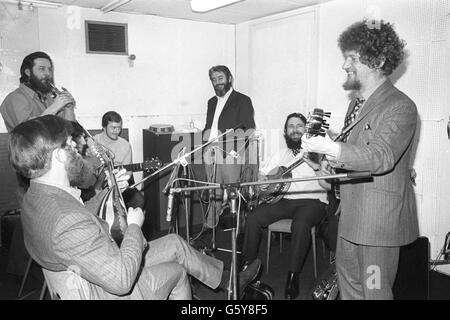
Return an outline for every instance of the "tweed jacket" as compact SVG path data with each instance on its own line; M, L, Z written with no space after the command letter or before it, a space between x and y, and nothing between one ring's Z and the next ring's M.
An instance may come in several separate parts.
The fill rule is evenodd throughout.
M100 203L103 192L84 205L63 189L32 181L23 201L22 208L22 221L24 232L25 245L32 258L44 268L53 271L60 271L73 270L80 273L80 276L89 282L89 299L141 299L148 298L145 287L139 284L146 280L141 278L136 282L140 268L145 239L140 228L136 224L129 225L120 248L116 244L109 235L107 223L93 214Z
M332 165L337 168L345 169L349 171L370 171L374 178L370 181L350 181L341 185L341 202L342 210L339 226L339 235L347 240L358 244L378 246L401 246L412 242L417 238L419 233L415 197L410 174L413 152L413 143L417 121L417 110L413 101L402 92L395 88L389 79L376 89L366 102L354 123L346 143L340 143L341 151ZM349 114L355 101L351 101L347 114Z

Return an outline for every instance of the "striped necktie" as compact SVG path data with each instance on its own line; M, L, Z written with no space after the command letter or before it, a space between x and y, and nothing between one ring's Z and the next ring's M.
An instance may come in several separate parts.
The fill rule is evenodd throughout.
M365 101L364 99L357 98L354 105L352 110L345 120L344 125L343 131L352 124L355 119L358 112L362 106ZM346 142L351 130L348 130L343 136L341 140L342 142Z
M364 99L357 98L354 105L352 110L345 120L344 125L343 131L351 125L355 119L358 112L365 101ZM332 184L332 190L334 190L334 194L337 199L340 199L340 186L339 181L333 181ZM349 130L344 134L340 140L340 141L345 142L346 142L351 130ZM338 171L340 170L335 170Z

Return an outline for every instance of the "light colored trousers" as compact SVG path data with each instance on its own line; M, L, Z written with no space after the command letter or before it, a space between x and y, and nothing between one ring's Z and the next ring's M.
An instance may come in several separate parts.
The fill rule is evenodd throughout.
M223 262L219 260L199 252L189 245L186 241L176 234L169 234L158 239L148 242L148 248L144 257L144 266L141 272L147 275L139 278L148 280L144 288L148 288L155 299L188 300L192 298L190 284L187 275L191 275L209 287L213 289L217 288L221 281L223 269Z
M336 265L340 294L342 300L393 300L393 295L392 288L396 277L398 266L400 247L385 247L361 245L348 241L342 237L338 237L336 252Z

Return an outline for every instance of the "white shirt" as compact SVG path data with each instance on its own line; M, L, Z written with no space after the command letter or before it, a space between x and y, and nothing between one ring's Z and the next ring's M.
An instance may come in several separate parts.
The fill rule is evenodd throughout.
M230 95L234 88L230 88L226 94L222 97L217 96L217 105L215 111L210 133L209 140L211 140L215 138L219 135L218 128L218 122L220 115L221 114L226 103Z
M289 199L317 199L325 203L328 203L327 196L327 191L320 186L318 180L312 180L310 181L292 182L288 190L285 194L284 198ZM303 149L294 157L292 150L286 147L285 147L266 160L260 167L260 172L266 175L273 169L279 166L289 167L292 164L302 158L305 151ZM313 169L306 163L304 162L291 171L293 178L312 177L316 176Z

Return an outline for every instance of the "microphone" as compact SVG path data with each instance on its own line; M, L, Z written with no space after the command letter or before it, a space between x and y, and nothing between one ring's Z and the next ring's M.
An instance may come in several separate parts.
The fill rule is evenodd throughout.
M347 177L351 179L366 178L368 178L372 176L371 172L369 171L357 171L353 172L349 172L347 173Z
M167 222L171 222L172 218L172 212L173 200L174 196L173 193L173 188L170 188L170 190L168 198L167 212L166 219Z

